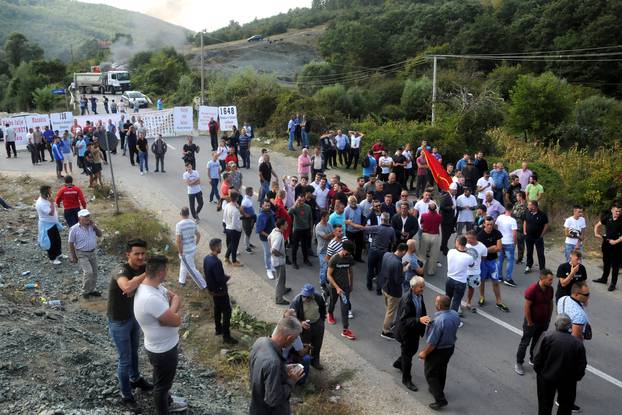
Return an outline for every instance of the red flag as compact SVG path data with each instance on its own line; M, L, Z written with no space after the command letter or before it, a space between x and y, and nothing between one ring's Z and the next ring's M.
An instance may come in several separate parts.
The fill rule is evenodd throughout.
M450 184L453 182L452 179L445 170L435 156L425 149L422 149L422 153L424 156L432 174L439 188L443 190L448 191Z

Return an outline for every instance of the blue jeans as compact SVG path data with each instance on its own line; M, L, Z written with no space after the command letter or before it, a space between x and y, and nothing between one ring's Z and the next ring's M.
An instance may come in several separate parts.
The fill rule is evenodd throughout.
M309 148L309 143L308 134L305 130L304 127L301 131L302 143L303 147Z
M445 290L446 290L446 294L451 300L451 304L450 308L455 311L458 312L463 297L466 289L466 283L462 283L451 278L447 278Z
M210 179L211 189L209 199L211 203L214 199L218 201L220 198L218 187L219 179L217 178L214 178Z
M270 184L269 180L263 180L260 182L259 203L262 203L267 193L270 189Z
M570 259L570 255L575 249L576 251L576 245L574 244L565 244L564 247L564 252L566 260L567 261L571 260ZM581 252L583 252L583 244L581 244L578 250Z
M243 165L241 166L245 168L250 168L250 151L246 149L240 149L240 154L242 161Z
M140 170L142 173L144 168L147 172L149 171L148 164L148 153L146 152L139 152L138 155Z
M266 240L261 240L260 238L260 240L262 244L264 257L264 263L267 271L272 269L271 258L271 251L269 242Z
M507 271L505 280L512 280L512 276L514 264L515 244L502 244L502 250L498 252L497 269L497 273L499 280L503 280L503 264L505 258L507 261Z
M318 255L320 266L319 280L321 285L326 285L327 283L327 273L328 263L326 260L326 254L324 253L319 253L318 251Z
M140 378L138 355L138 350L140 342L140 327L133 316L131 319L122 321L109 320L109 333L116 347L118 355L117 376L119 380L121 391L124 397L131 397L132 395L130 380L135 381Z
M294 129L289 131L288 144L288 149L290 150L294 150L293 143L295 135Z

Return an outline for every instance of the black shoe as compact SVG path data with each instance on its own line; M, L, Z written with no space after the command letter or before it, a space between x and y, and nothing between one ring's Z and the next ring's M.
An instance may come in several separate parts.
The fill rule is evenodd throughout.
M236 339L230 336L228 337L223 337L223 342L230 345L235 345L239 343L240 342Z
M410 390L415 392L419 390L418 389L416 385L412 383L411 379L406 381L402 381L402 382L406 388Z
M290 261L289 257L286 257L286 263L287 265L291 265L291 261Z
M160 171L163 173L166 173L166 171L164 170Z
M517 284L511 279L507 280L505 280L502 282L506 285L507 285L511 287L517 287Z
M295 269L299 269L299 265L297 263L293 263L293 268Z
M381 331L380 337L381 337L388 340L394 340L395 338L394 334L391 332L389 332Z
M131 388L133 389L138 388L142 390L140 391L149 391L153 390L154 386L150 383L143 378L145 377L141 377L140 379L134 382L130 380Z
M447 406L448 402L446 401L442 401L440 402L434 402L430 404L429 405L430 408L434 410L439 410L444 407Z
M285 290L285 294L287 294L291 292L292 290L292 288L288 287L286 287Z
M393 364L392 367L401 371L402 370L401 359L398 358Z
M606 284L607 284L607 279L601 278L597 278L599 279L593 279L592 281L597 283Z
M128 398L124 397L123 397L121 401L121 404L131 412L135 414L140 414L143 412L142 411L133 397Z
M289 305L290 303L290 302L284 299L282 300L276 301L276 305Z
M367 283L367 285L366 286L369 291L372 291L373 289L373 287L371 283Z
M313 265L309 260L305 260L304 263L305 265L309 266L313 266Z
M100 292L96 291L93 291L89 293L90 296L99 297L101 297L102 294Z
M382 294L381 290L376 290L376 295L381 296Z
M154 169L154 172L158 172L160 171L156 169L155 171Z
M607 290L610 292L615 290L616 286L615 288L615 285L611 284L612 285L609 285Z

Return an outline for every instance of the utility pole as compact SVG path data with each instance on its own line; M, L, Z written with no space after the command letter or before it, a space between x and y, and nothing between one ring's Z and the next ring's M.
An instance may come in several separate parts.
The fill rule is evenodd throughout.
M438 59L436 55L434 55L433 58L433 75L432 96L431 119L431 125L434 126L435 122L435 110L437 90L437 59Z
M204 47L203 36L205 29L201 30L200 42L201 46L201 57L200 61L201 69L201 89L200 104L203 105L204 103Z
M109 148L110 146L110 141L108 136L106 135L107 146L106 151L108 162L110 169L112 185L115 203L115 214L120 214L118 195L114 174L112 162L112 155Z

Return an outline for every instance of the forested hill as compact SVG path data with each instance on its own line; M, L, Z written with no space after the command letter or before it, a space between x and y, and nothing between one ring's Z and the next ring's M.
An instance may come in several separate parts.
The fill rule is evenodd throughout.
M13 32L23 33L30 41L38 44L45 52L46 58L60 58L67 61L71 58L71 48L78 60L90 53L83 49L93 48L94 41L103 41L112 40L116 33L131 35L136 50L144 48L181 45L186 41L187 29L166 22L140 13L127 11L105 5L91 4L68 0L0 0L0 44L4 43L7 37Z
M328 62L355 67L375 67L396 63L430 51L438 53L467 54L520 53L538 51L565 50L622 45L622 0L372 0L313 0L310 8L296 9L270 18L258 20L242 26L233 21L228 26L211 33L211 41L240 39L255 34L271 35L283 32L290 28L303 28L329 22L329 27L320 45L322 54ZM607 55L601 62L551 61L544 63L523 61L523 67L535 72L543 72L549 70L573 83L579 83L598 88L611 95L622 95L621 85L622 63ZM498 61L480 60L476 62L477 69L488 72L497 65ZM622 48L612 51L622 53ZM611 53L611 48L602 52Z

